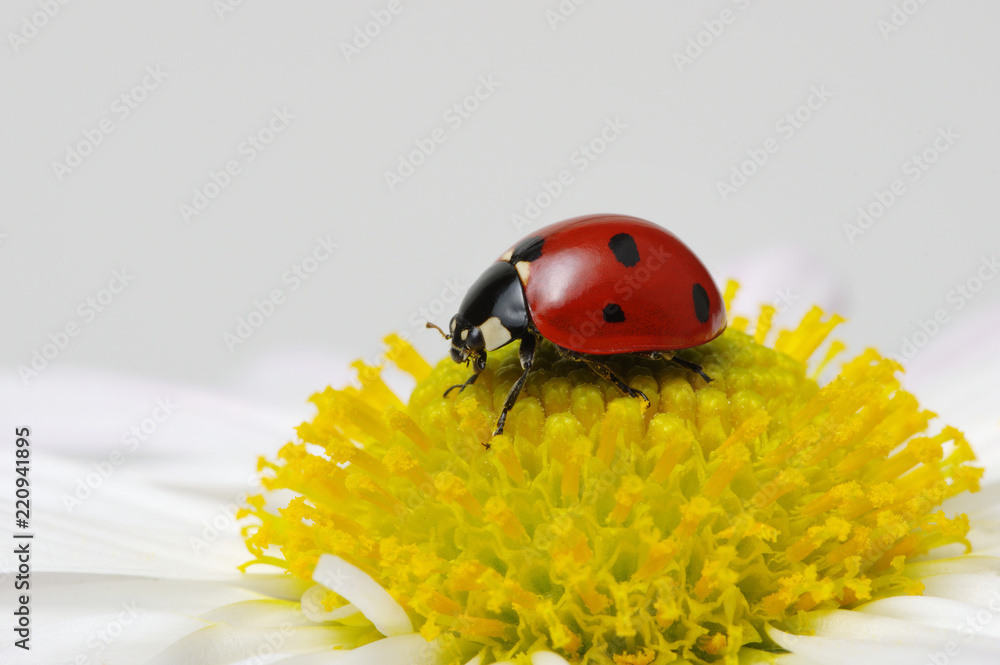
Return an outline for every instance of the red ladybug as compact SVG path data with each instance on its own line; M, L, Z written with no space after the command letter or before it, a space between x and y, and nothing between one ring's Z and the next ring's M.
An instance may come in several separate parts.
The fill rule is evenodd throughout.
M450 387L445 393L473 384L486 364L487 353L520 339L519 357L523 372L510 390L499 417L494 436L502 433L506 417L524 384L532 364L538 335L552 342L562 356L580 361L630 396L650 400L640 391L631 388L596 356L630 353L652 358L666 358L711 380L697 364L674 357L672 351L701 345L720 335L727 325L724 304L712 277L696 255L674 235L649 221L623 215L601 214L577 217L556 223L522 239L490 266L470 288L450 324L451 356L455 362L472 362L474 373L465 383Z

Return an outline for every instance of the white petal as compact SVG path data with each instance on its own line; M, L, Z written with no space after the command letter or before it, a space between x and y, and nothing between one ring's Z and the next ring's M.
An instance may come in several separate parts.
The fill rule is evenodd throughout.
M532 654L531 659L532 665L569 665L568 661L556 653L543 651Z
M970 555L914 562L906 566L906 574L918 578L928 577L933 575L959 573L990 573L995 574L1000 573L1000 558L973 554Z
M1000 638L1000 621L994 621L994 616L990 614L990 620L981 623L976 616L980 610L977 606L953 599L925 596L900 596L881 599L866 604L854 610L865 614L878 615L950 630L967 631Z
M119 612L126 605L135 605L139 610L151 612L175 612L192 616L197 616L222 606L243 601L260 599L261 595L253 591L219 581L197 580L165 580L119 576L62 575L51 573L32 573L33 601L45 609L44 617L48 620L57 621L91 613Z
M928 646L944 645L951 641L961 641L967 637L954 628L940 628L902 620L885 615L871 614L846 610L834 610L832 611L818 612L803 616L806 626L818 636L826 638L867 640L890 643L903 643L924 644ZM985 636L977 639L978 646L991 651L1000 657L1000 640Z
M822 665L816 661L808 658L802 654L790 653L778 653L768 652L750 648L742 648L739 653L739 665Z
M153 415L158 399L176 405L165 419L163 408L158 412L163 422L135 449L138 455L175 455L195 452L201 456L213 451L267 450L274 440L289 436L295 415L273 407L273 403L236 399L232 394L112 372L59 366L53 366L26 387L13 376L0 376L0 401L23 422L45 424L36 426L38 435L44 433L47 450L79 455L82 449L95 456L123 448L121 437L130 429ZM212 450L206 449L205 441L213 442ZM300 395L304 403L307 392Z
M1000 521L1000 482L983 483L978 493L964 493L947 500L943 506L949 514L956 513L966 513L973 520Z
M350 603L329 611L325 610L321 599L329 592L326 588L318 584L311 587L302 595L300 603L302 613L312 621L319 623L329 621L336 621L360 613L357 607Z
M293 436L294 421L284 413L202 390L91 371L69 370L54 367L27 388L4 377L0 378L0 402L27 421L45 424L35 432L45 440L33 454L33 527L45 537L32 560L36 571L50 570L189 577L234 573L234 566L249 558L231 508L256 487L252 480L257 452L271 450ZM158 400L177 406L163 422L154 422ZM0 518L7 522L12 506L0 501ZM145 440L135 439L133 429L139 429ZM139 428L155 425L155 432ZM194 540L201 540L204 546L194 547ZM0 554L0 567L7 563Z
M141 662L193 632L210 625L209 619L251 624L280 619L281 625L302 623L304 616L289 611L290 606L299 607L288 600L276 601L272 597L297 598L303 585L285 576L233 575L227 580L167 580L122 576L40 572L32 575L33 602L42 610L36 617L33 636L36 647L32 652L39 659L23 661L45 663L71 662L79 654L98 662L131 664ZM263 612L241 613L241 608L269 608ZM284 613L271 609L279 606ZM0 662L9 662L1 655Z
M235 573L237 564L250 558L239 537L237 522L228 509L218 508L213 512L210 504L201 504L205 507L199 514L224 526L224 530L213 531L198 523L185 526L157 519L157 513L150 507L133 509L147 514L141 522L137 517L119 522L110 516L53 514L43 510L32 513L32 528L40 535L33 561L34 570L42 571L83 572L170 577L200 577L208 579ZM11 523L13 505L0 505L0 520ZM155 492L133 495L133 502L141 505L140 496L148 497L155 496ZM0 568L10 569L11 563L5 555Z
M984 520L978 519L970 524L970 530L967 537L971 544L974 552L990 556L996 558L1000 558L1000 521Z
M937 336L906 363L910 379L929 388L936 385L941 387L940 394L945 400L950 397L945 389L946 385L963 384L983 378L994 380L985 382L993 387L996 396L996 371L1000 369L1000 357L996 353L997 331L1000 327L1000 308L981 308L956 315L950 323L942 328ZM960 397L966 391L954 391L960 393L955 397Z
M982 608L993 606L1000 612L1000 576L984 574L963 573L934 575L922 578L921 581L925 586L924 594L927 595L958 600L972 604Z
M869 665L943 663L950 665L994 665L1000 657L1000 651L992 651L978 646L949 642L931 645L920 643L921 630L916 625L908 638L896 637L884 640L878 633L877 622L872 622L869 629L862 632L871 639L793 635L768 626L767 632L776 643L797 655L801 655L822 665ZM950 644L953 653L946 652Z
M372 578L358 568L337 556L329 554L321 555L313 573L313 580L340 595L358 608L375 626L383 635L390 636L400 635L413 632L413 625L405 611L394 598Z
M206 621L169 612L146 611L137 606L131 614L126 609L116 612L93 612L79 613L65 621L49 622L44 612L36 615L31 638L32 649L27 652L12 645L12 640L4 639L0 646L0 663L35 665L47 665L82 662L109 665L133 665L146 662L150 656L186 635L205 626ZM35 600L36 611L46 612L52 605Z
M966 547L960 543L954 543L937 548L926 554L914 558L914 562L920 563L944 559L960 559L967 556L986 557L994 559L1000 558L1000 522L980 518L970 522L970 527L967 537L972 547L972 554L966 554ZM956 514L952 511L945 508L947 514Z
M263 658L278 653L295 653L323 651L330 651L340 646L352 646L364 632L365 628L327 626L293 627L285 625L254 629L237 629L224 624L216 624L191 633L159 653L147 665L228 665L235 661L254 657Z
M286 600L298 600L309 586L306 582L283 573L274 575L260 574L241 574L219 578L221 582L249 590L270 598Z
M903 384L917 396L922 403L939 415L940 421L953 425L965 433L986 471L984 478L993 481L1000 479L1000 430L998 426L997 405L1000 401L1000 354L996 353L997 330L1000 325L1000 308L987 308L955 314L952 321L924 348L913 359L905 361L907 371Z
M436 642L427 642L420 634L412 633L381 639L349 651L310 654L299 656L280 661L282 665L326 665L331 662L340 665L436 665L443 662L441 650Z
M235 628L264 628L276 626L315 626L303 613L297 602L268 599L242 601L221 607L201 615L202 618L213 623L224 623Z

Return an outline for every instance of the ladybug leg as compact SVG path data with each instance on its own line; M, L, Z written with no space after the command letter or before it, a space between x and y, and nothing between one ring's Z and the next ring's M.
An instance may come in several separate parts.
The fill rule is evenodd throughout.
M700 365L683 359L678 357L671 351L663 352L653 351L647 352L635 352L631 354L634 356L653 360L664 359L671 361L684 368L693 371L701 376L707 382L713 381L704 371Z
M519 359L523 372L511 388L506 399L497 422L497 427L492 436L502 435L508 411L512 408L524 385L532 365L536 347L536 337L530 333L521 338L519 350ZM491 446L487 443L483 445L488 449Z
M457 384L453 385L446 389L443 395L446 398L452 391L457 389L460 394L467 386L474 384L479 375L479 371L475 371L466 381L461 384Z
M450 387L444 392L443 395L446 399L450 392L456 389L461 393L467 386L474 384L481 372L485 369L486 363L486 353L485 352L475 355L473 361L473 373L463 384L456 384Z
M678 357L674 357L670 360L676 364L682 367L693 371L698 374L707 382L711 382L712 380L704 371L702 367L697 364Z
M670 359L672 356L672 352L648 351L644 352L634 352L630 354L633 356L646 359L656 360L665 358Z
M564 357L584 363L591 371L615 385L619 390L631 397L636 398L642 398L646 403L648 407L651 403L647 396L641 391L631 388L625 381L615 374L613 370L602 362L595 360L591 357L559 347L557 347L560 354Z

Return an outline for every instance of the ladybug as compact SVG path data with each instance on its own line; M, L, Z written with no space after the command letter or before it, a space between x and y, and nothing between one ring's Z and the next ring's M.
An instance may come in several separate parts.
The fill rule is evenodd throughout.
M674 351L704 344L722 334L727 322L724 304L711 275L695 254L674 235L652 222L624 215L601 214L576 217L552 225L524 238L508 250L473 283L450 322L448 334L433 324L451 343L450 355L456 363L472 363L473 374L464 383L449 387L444 396L473 384L486 366L487 353L520 339L519 359L523 372L510 390L496 424L494 437L502 433L508 411L512 408L530 372L539 336L549 340L563 357L577 360L630 396L650 401L641 391L632 388L599 358L604 356L626 354L669 359L711 381L700 366L674 356Z

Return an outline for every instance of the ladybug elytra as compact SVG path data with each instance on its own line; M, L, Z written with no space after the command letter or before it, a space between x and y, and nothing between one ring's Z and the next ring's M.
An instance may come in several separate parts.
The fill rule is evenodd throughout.
M632 354L650 358L666 358L709 379L700 366L673 356L674 351L704 344L721 334L727 325L723 300L707 269L690 249L671 233L648 221L623 215L603 214L571 218L544 228L520 240L485 271L471 286L444 336L451 341L450 355L456 363L471 362L473 373L465 383L449 387L444 396L474 383L486 365L487 353L520 339L519 359L523 372L508 393L493 436L501 435L508 411L512 408L529 374L539 335L551 342L562 356L577 360L630 396L649 401L643 393L630 387L598 358L615 354Z

